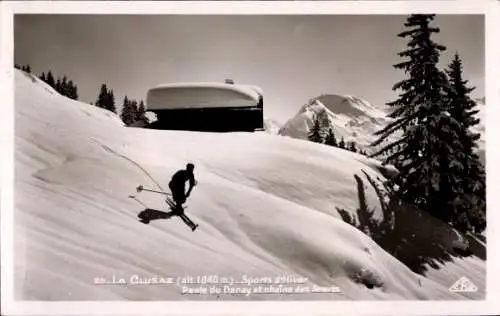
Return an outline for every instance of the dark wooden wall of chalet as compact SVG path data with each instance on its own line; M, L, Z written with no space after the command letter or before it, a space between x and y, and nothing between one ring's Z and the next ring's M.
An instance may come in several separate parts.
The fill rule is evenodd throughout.
M215 108L193 109L174 109L155 111L158 120L149 125L148 128L170 130L204 131L209 132L253 131L263 128L263 112L262 107L250 107L248 108Z

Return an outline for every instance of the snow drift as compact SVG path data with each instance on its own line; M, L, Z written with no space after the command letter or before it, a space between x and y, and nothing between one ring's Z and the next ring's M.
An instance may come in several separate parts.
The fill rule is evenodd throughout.
M415 273L381 248L369 237L342 220L337 209L342 209L354 215L358 206L358 186L352 176L366 174L374 179L381 176L377 162L343 150L263 133L229 133L225 134L150 130L126 128L114 114L90 105L65 98L32 76L16 70L15 84L15 298L23 300L288 300L326 299L330 300L399 299L459 299L484 297L484 261L474 257L445 262L426 276ZM137 216L145 207L127 197L138 184L158 189L165 188L171 175L189 161L196 164L195 174L199 182L188 201L187 215L201 226L193 233L177 218L153 221L148 226L139 222ZM189 276L215 276L240 281L218 295L186 294L186 288L196 291L201 285L175 283ZM276 293L290 286L295 289L298 284L269 284L269 278L292 276L307 278L302 294L264 294L258 291L246 294L246 290L260 286L274 287ZM463 275L479 288L478 293L453 293L447 289ZM161 196L144 192L137 197L148 207L165 211L165 204ZM380 218L382 211L376 191L367 184L364 189L367 203L374 209L374 216ZM103 284L104 280L120 280L119 284ZM341 293L324 290L338 287Z

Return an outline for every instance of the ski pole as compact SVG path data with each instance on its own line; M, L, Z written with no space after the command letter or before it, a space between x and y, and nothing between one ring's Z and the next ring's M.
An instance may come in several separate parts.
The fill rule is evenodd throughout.
M166 192L154 190L145 188L141 185L140 184L137 188L137 192L146 191L162 194L167 195L171 195L171 194Z
M135 200L139 203L146 208L147 208L147 206L135 196L133 195L129 195L129 198L131 198Z

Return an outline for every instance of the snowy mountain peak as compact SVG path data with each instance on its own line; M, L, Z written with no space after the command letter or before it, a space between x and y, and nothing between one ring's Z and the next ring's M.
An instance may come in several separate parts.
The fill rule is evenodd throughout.
M279 133L281 135L301 139L306 139L310 129L313 125L315 117L318 117L323 126L325 134L331 127L337 139L343 138L347 142L356 142L356 147L370 153L376 149L369 145L378 138L373 134L382 129L392 121L383 110L377 108L367 101L352 95L323 94L319 96L311 99L299 109L298 113L284 124ZM485 98L480 98L475 100L478 105L479 112L475 116L480 119L480 123L471 129L476 133L480 133L481 137L478 142L480 158L484 161L485 141ZM384 143L391 142L400 137L396 134L387 139Z
M329 110L334 113L340 114L344 114L349 116L356 117L368 116L376 118L385 116L385 113L379 110L372 105L368 102L362 99L358 98L354 96L346 95L324 94L315 99L320 102Z
M357 97L349 95L324 94L312 99L300 109L298 113L285 124L280 131L281 135L302 139L306 139L309 130L313 123L315 117L318 116L327 129L329 127L333 129L337 139L344 138L346 142L355 141L362 148L369 147L369 144L375 140L373 133L382 128L388 123L390 119L386 117L386 113L375 107L367 101Z

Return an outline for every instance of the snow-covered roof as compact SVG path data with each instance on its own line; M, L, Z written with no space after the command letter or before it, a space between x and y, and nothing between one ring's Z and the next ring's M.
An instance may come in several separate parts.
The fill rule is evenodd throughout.
M221 83L198 82L192 83L177 83L163 84L150 89L147 95L147 106L148 110L163 109L186 108L228 107L237 107L256 106L262 94L262 90L258 86Z

